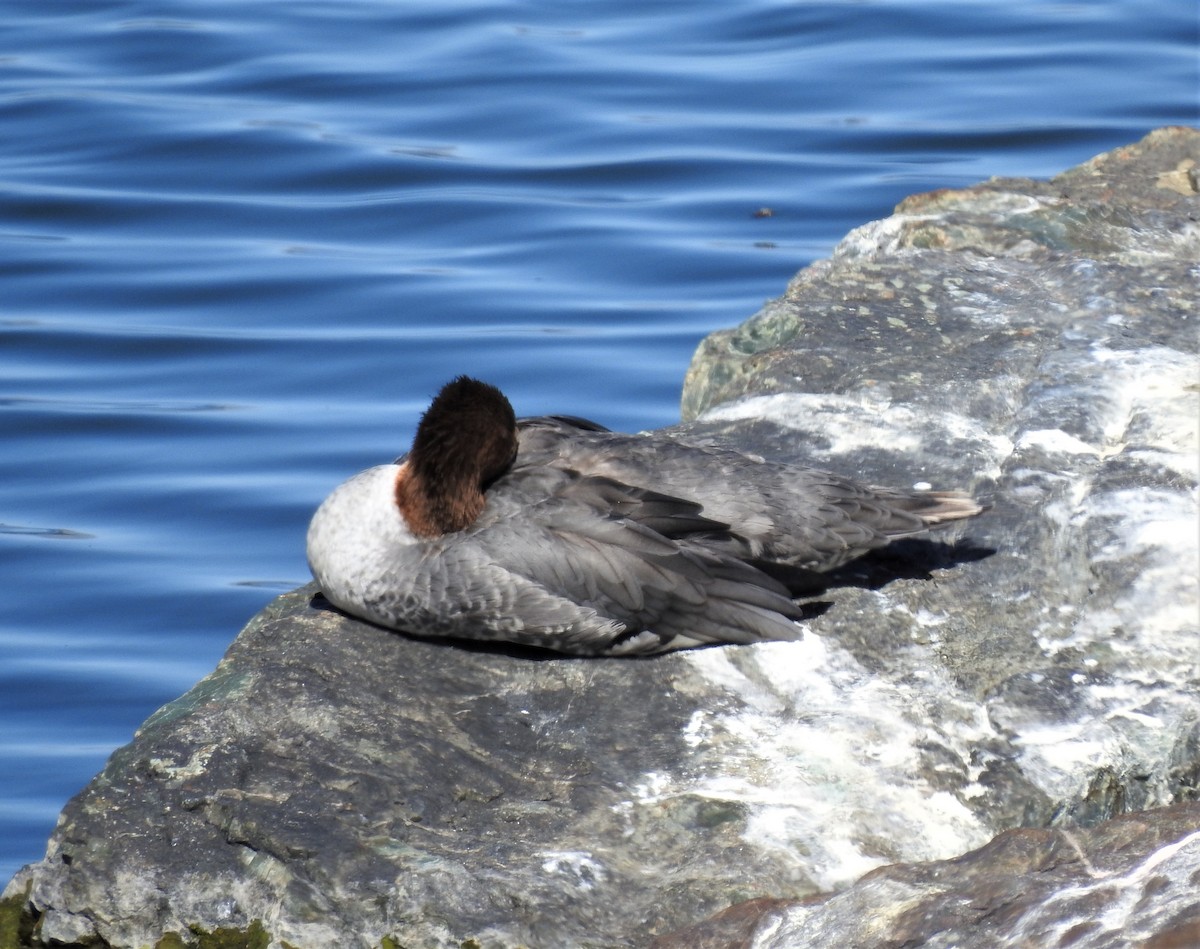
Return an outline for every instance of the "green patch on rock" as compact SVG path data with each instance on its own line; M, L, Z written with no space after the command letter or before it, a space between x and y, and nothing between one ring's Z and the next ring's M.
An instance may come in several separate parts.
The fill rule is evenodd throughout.
M174 932L165 933L155 944L154 949L266 949L270 942L269 936L259 920L255 920L244 930L223 927L208 931L198 926L190 926L187 935Z
M0 949L21 949L30 945L32 922L25 910L31 884L27 884L25 892L0 900Z
M410 949L407 946L399 942L394 938L390 936L384 936L381 941L380 949ZM482 945L474 938L468 938L460 944L460 949L482 949Z
M698 827L710 830L723 824L732 823L744 823L747 819L747 807L739 802L733 802L713 800L704 800L699 803L695 812L695 822Z

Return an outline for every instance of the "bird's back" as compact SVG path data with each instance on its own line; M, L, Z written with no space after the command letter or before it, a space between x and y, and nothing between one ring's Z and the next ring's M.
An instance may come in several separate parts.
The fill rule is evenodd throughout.
M978 514L985 508L962 492L909 491L865 485L820 469L777 463L726 449L695 444L663 434L633 435L611 432L596 426L561 417L538 417L518 421L520 446L515 467L549 466L607 478L699 504L704 516L727 525L743 542L742 557L752 560L772 560L814 571L826 571L897 538L922 534L934 527Z

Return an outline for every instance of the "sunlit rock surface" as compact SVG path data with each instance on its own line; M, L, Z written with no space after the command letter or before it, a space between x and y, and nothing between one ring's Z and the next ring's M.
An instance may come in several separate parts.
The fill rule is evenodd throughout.
M1087 828L1019 829L1004 832L982 848L949 861L888 865L835 894L803 903L762 899L736 905L697 925L653 942L653 949L767 949L771 947L845 947L849 949L935 949L1090 946L1183 949L1200 945L1200 904L1196 895L1200 866L1200 804L1193 803L1139 812Z
M1006 180L908 199L894 217L859 229L746 324L703 343L684 389L685 433L786 460L803 460L878 482L968 489L993 499L993 511L935 542L907 542L836 573L799 642L717 648L636 661L568 659L416 641L341 617L305 590L283 597L247 626L213 675L156 714L65 811L44 858L13 878L0 911L0 945L184 946L249 932L241 945L462 947L671 946L1042 945L1040 932L1079 947L1117 946L1127 924L1146 945L1175 945L1196 927L1199 813L1194 805L1200 759L1197 521L1200 132L1168 128L1045 182Z

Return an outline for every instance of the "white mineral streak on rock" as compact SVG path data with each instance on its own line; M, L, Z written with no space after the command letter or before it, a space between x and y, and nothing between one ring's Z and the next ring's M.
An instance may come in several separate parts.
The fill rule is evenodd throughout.
M1051 453L1099 455L1098 449L1076 437L1057 429L1040 429L1022 432L1015 444L1017 451L1039 450Z
M887 255L902 254L911 249L904 237L912 225L924 222L938 222L944 217L940 211L922 214L908 213L895 213L887 218L870 222L851 230L834 248L832 259L865 257L878 254ZM1036 213L1052 203L1036 197L1015 193L993 192L988 194L976 193L971 201L978 210L992 213L1000 217Z
M817 465L825 458L837 458L858 450L885 447L888 451L903 455L920 456L930 454L927 444L933 438L958 443L962 452L970 451L983 457L990 464L976 472L981 477L999 477L1001 463L1012 454L1013 444L1007 437L988 432L976 421L958 413L894 402L864 393L837 395L802 393L780 393L747 398L713 408L701 416L701 421L732 421L744 419L767 419L785 428L820 432L823 445L805 445L805 452Z
M797 642L738 650L706 650L689 654L688 659L705 678L739 700L729 709L697 712L689 726L689 742L708 751L690 780L653 787L656 797L685 794L742 804L749 812L743 837L755 847L777 852L783 862L792 861L824 889L842 885L884 862L945 858L984 843L992 834L956 796L931 787L923 777L922 748L933 745L957 758L968 772L972 745L993 732L981 710L956 696L949 681L931 681L918 690L903 682L888 682L864 668L846 650L812 634Z
M1102 342L1089 347L1095 389L1090 395L1110 410L1104 429L1110 443L1102 447L1110 452L1114 448L1160 453L1174 470L1196 477L1198 464L1197 449L1200 443L1200 393L1196 390L1200 368L1194 355L1159 346L1135 350L1114 349Z
M1155 851L1123 871L1096 871L1082 851L1079 855L1091 874L1087 883L1062 887L1012 923L969 944L985 946L1051 946L1068 944L1079 949L1107 949L1114 946L1134 946L1161 931L1163 917L1184 916L1195 904L1194 877L1200 869L1200 833L1193 833ZM782 947L845 945L848 931L854 934L854 945L884 944L892 933L893 920L919 905L920 900L934 898L940 886L923 888L893 878L868 879L820 904L796 905L754 934L753 949L778 949ZM967 945L948 933L937 946Z
M1002 713L1002 724L1016 728L1023 772L1050 796L1069 798L1083 793L1089 771L1099 766L1161 777L1179 735L1200 717L1193 690L1200 673L1200 551L1196 490L1171 486L1171 481L1194 485L1200 464L1200 366L1194 356L1159 346L1126 352L1102 343L1088 347L1081 373L1089 379L1087 404L1094 411L1105 441L1090 445L1062 432L1028 431L1016 438L1017 447L1093 455L1098 460L1073 475L1078 479L1062 501L1046 506L1065 548L1084 548L1098 580L1087 610L1063 612L1046 605L1046 621L1034 631L1042 650L1049 656L1070 650L1093 658L1106 675L1078 681L1076 717L1071 721L1036 722L1023 713L1021 724ZM1108 472L1117 464L1167 472L1159 484L1108 487Z
M1154 935L1163 918L1195 907L1196 895L1192 881L1200 868L1200 831L1155 851L1124 873L1094 872L1092 880L1086 884L1065 888L1049 897L1046 902L1021 918L1014 927L1010 937L1011 945L1077 945L1084 947L1119 945L1133 946ZM1087 936L1081 942L1067 934L1086 925ZM1148 903L1154 905L1151 914L1145 908Z
M602 882L607 876L605 868L591 853L584 851L546 851L541 854L542 860L542 871L548 874L562 874L568 876L580 890L588 891L596 888L597 883Z

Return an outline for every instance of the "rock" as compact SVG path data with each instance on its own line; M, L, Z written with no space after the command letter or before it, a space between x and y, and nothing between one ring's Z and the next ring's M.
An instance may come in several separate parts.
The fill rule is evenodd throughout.
M726 861L725 850L739 848L739 806L690 798L656 800L656 770L691 756L687 727L706 683L685 661L665 660L601 662L469 648L405 638L310 604L316 590L309 588L282 597L242 632L216 671L186 695L157 712L68 810L45 862L15 878L16 892L30 880L41 940L78 944L93 932L113 946L143 946L193 925L242 930L259 920L277 939L299 946L438 946L583 945L590 934L617 940L652 927L673 926L768 885L780 862L769 854Z
M735 329L714 333L701 343L689 370L681 405L685 422L711 407L750 395L802 393L856 406L879 402L955 409L981 424L1006 432L1017 422L1061 423L1082 441L1101 441L1126 406L1112 403L1107 387L1063 388L1061 401L1046 391L1064 369L1094 367L1109 350L1136 358L1135 351L1148 348L1145 359L1193 352L1197 334L1197 282L1199 129L1164 127L1137 143L1099 156L1048 181L994 179L971 188L916 195L904 201L892 217L857 228L825 259L801 271L779 298ZM1092 358L1077 359L1097 344L1104 347ZM1039 383L1039 391L1025 395L1022 384ZM1128 364L1109 360L1105 367L1118 371Z
M1200 131L1167 128L1046 182L1008 180L908 199L893 218L861 228L744 326L703 343L684 392L687 435L899 485L919 481L991 494L994 511L937 542L908 541L836 573L799 642L698 650L641 660L584 660L415 640L344 618L305 588L282 598L249 623L211 676L154 715L64 812L43 860L18 872L0 905L0 945L479 947L643 946L732 905L688 946L856 945L872 917L901 945L965 945L966 931L1033 939L1037 926L1082 948L1117 945L1110 920L1136 920L1141 941L1162 948L1196 933L1196 880L1200 735L1196 504L1200 363L1197 355ZM1098 927L1081 924L1081 907L1102 906Z
M1088 946L1194 947L1200 944L1200 905L1196 885L1200 875L1200 804L1194 803L1141 812L1080 829L1017 829L1004 832L982 848L952 860L887 866L872 872L839 893L821 899L785 904L777 900L747 901L689 929L653 941L651 949L733 949L737 947L838 947L842 949L900 949L917 945L929 949Z

